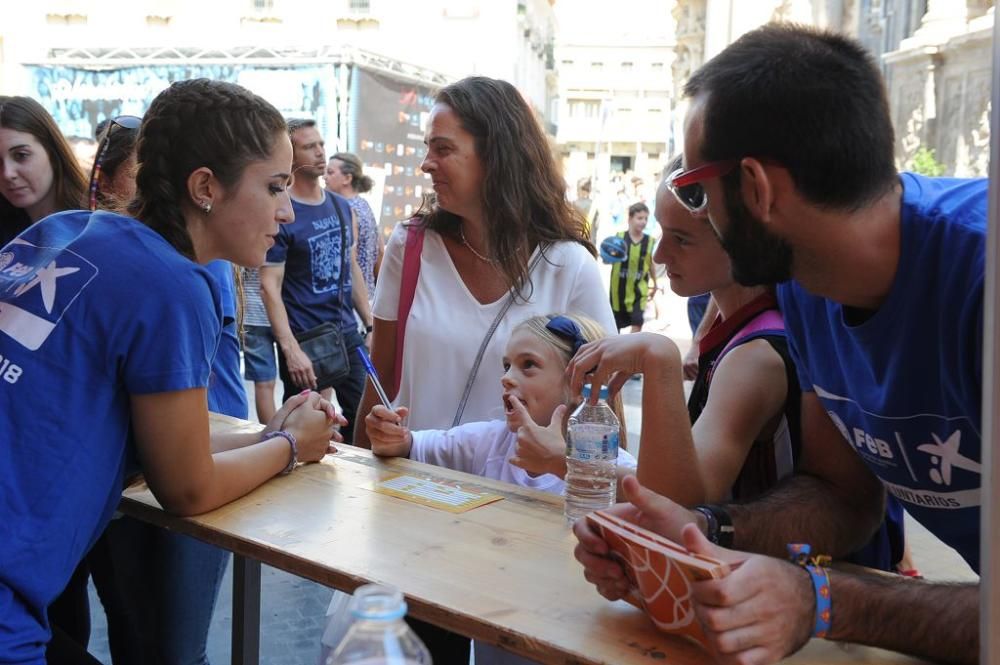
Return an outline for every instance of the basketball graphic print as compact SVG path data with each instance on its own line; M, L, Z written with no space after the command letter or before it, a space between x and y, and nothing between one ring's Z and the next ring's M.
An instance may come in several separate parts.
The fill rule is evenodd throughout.
M659 630L685 637L705 647L706 639L700 624L696 619L692 602L691 581L718 578L728 574L729 568L724 562L692 553L663 537L602 511L587 515L588 520L599 531L611 550L611 556L621 564L632 588L627 600L647 614Z

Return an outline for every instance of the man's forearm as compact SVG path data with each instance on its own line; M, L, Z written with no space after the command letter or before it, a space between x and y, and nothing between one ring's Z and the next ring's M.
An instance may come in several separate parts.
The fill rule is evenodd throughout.
M973 584L934 584L887 575L860 576L831 570L832 623L829 639L859 643L909 654L937 662L960 663L977 663L979 654L979 588Z
M786 544L793 542L810 543L813 551L839 558L857 550L867 542L884 517L884 493L865 498L846 499L826 482L809 474L797 473L783 481L773 490L749 503L727 506L734 523L734 549L762 553L782 558L786 556Z

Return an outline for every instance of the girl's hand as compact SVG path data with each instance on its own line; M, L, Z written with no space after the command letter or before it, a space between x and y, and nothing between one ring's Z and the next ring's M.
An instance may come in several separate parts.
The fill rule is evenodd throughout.
M381 456L407 456L412 443L412 436L408 428L402 424L408 413L408 407L399 407L392 412L382 404L375 405L365 419L366 429L370 440L373 454Z
M316 393L304 394L305 400L290 412L284 420L282 427L296 438L299 460L303 462L317 462L330 451L330 440L335 437L341 441L340 434L335 432L335 428L348 422L341 416L336 414L331 419L332 407L329 402ZM300 394L297 398L304 397Z
M633 374L641 374L649 370L648 362L655 362L658 357L669 357L670 348L676 349L674 343L667 337L653 333L634 333L613 337L608 337L582 346L567 367L566 371L572 395L579 395L584 384L607 385L611 396L615 395ZM593 390L591 402L596 403L599 391Z
M554 410L550 423L546 428L534 422L523 403L516 399L510 399L511 407L520 417L522 424L517 431L517 444L514 455L509 460L512 465L525 469L532 476L550 473L564 479L566 472L566 443L562 433L562 424L567 407L561 404Z

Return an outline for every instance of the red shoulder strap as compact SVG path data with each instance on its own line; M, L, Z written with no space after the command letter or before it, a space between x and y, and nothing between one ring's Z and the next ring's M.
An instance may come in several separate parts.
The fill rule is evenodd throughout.
M395 360L392 393L394 398L398 394L401 378L405 332L409 314L413 301L420 270L421 255L425 229L422 223L413 219L405 225L407 233L404 251L397 317Z
M767 309L756 316L735 334L724 347L715 359L714 363L709 375L709 380L724 356L731 350L758 333L765 332L783 332L785 328L782 314L777 309Z

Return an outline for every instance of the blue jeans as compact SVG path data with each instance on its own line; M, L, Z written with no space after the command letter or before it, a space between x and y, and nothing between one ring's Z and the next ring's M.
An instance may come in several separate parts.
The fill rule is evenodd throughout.
M111 522L91 555L106 556L113 572L109 577L95 574L94 581L108 617L109 645L114 665L129 665L133 662L168 665L208 665L206 648L209 629L222 579L229 559L228 552L194 539L127 517L122 517Z
M275 381L277 374L277 365L275 357L275 343L270 326L260 326L246 325L243 340L244 367L245 371L244 375L247 380L255 382L264 382Z

